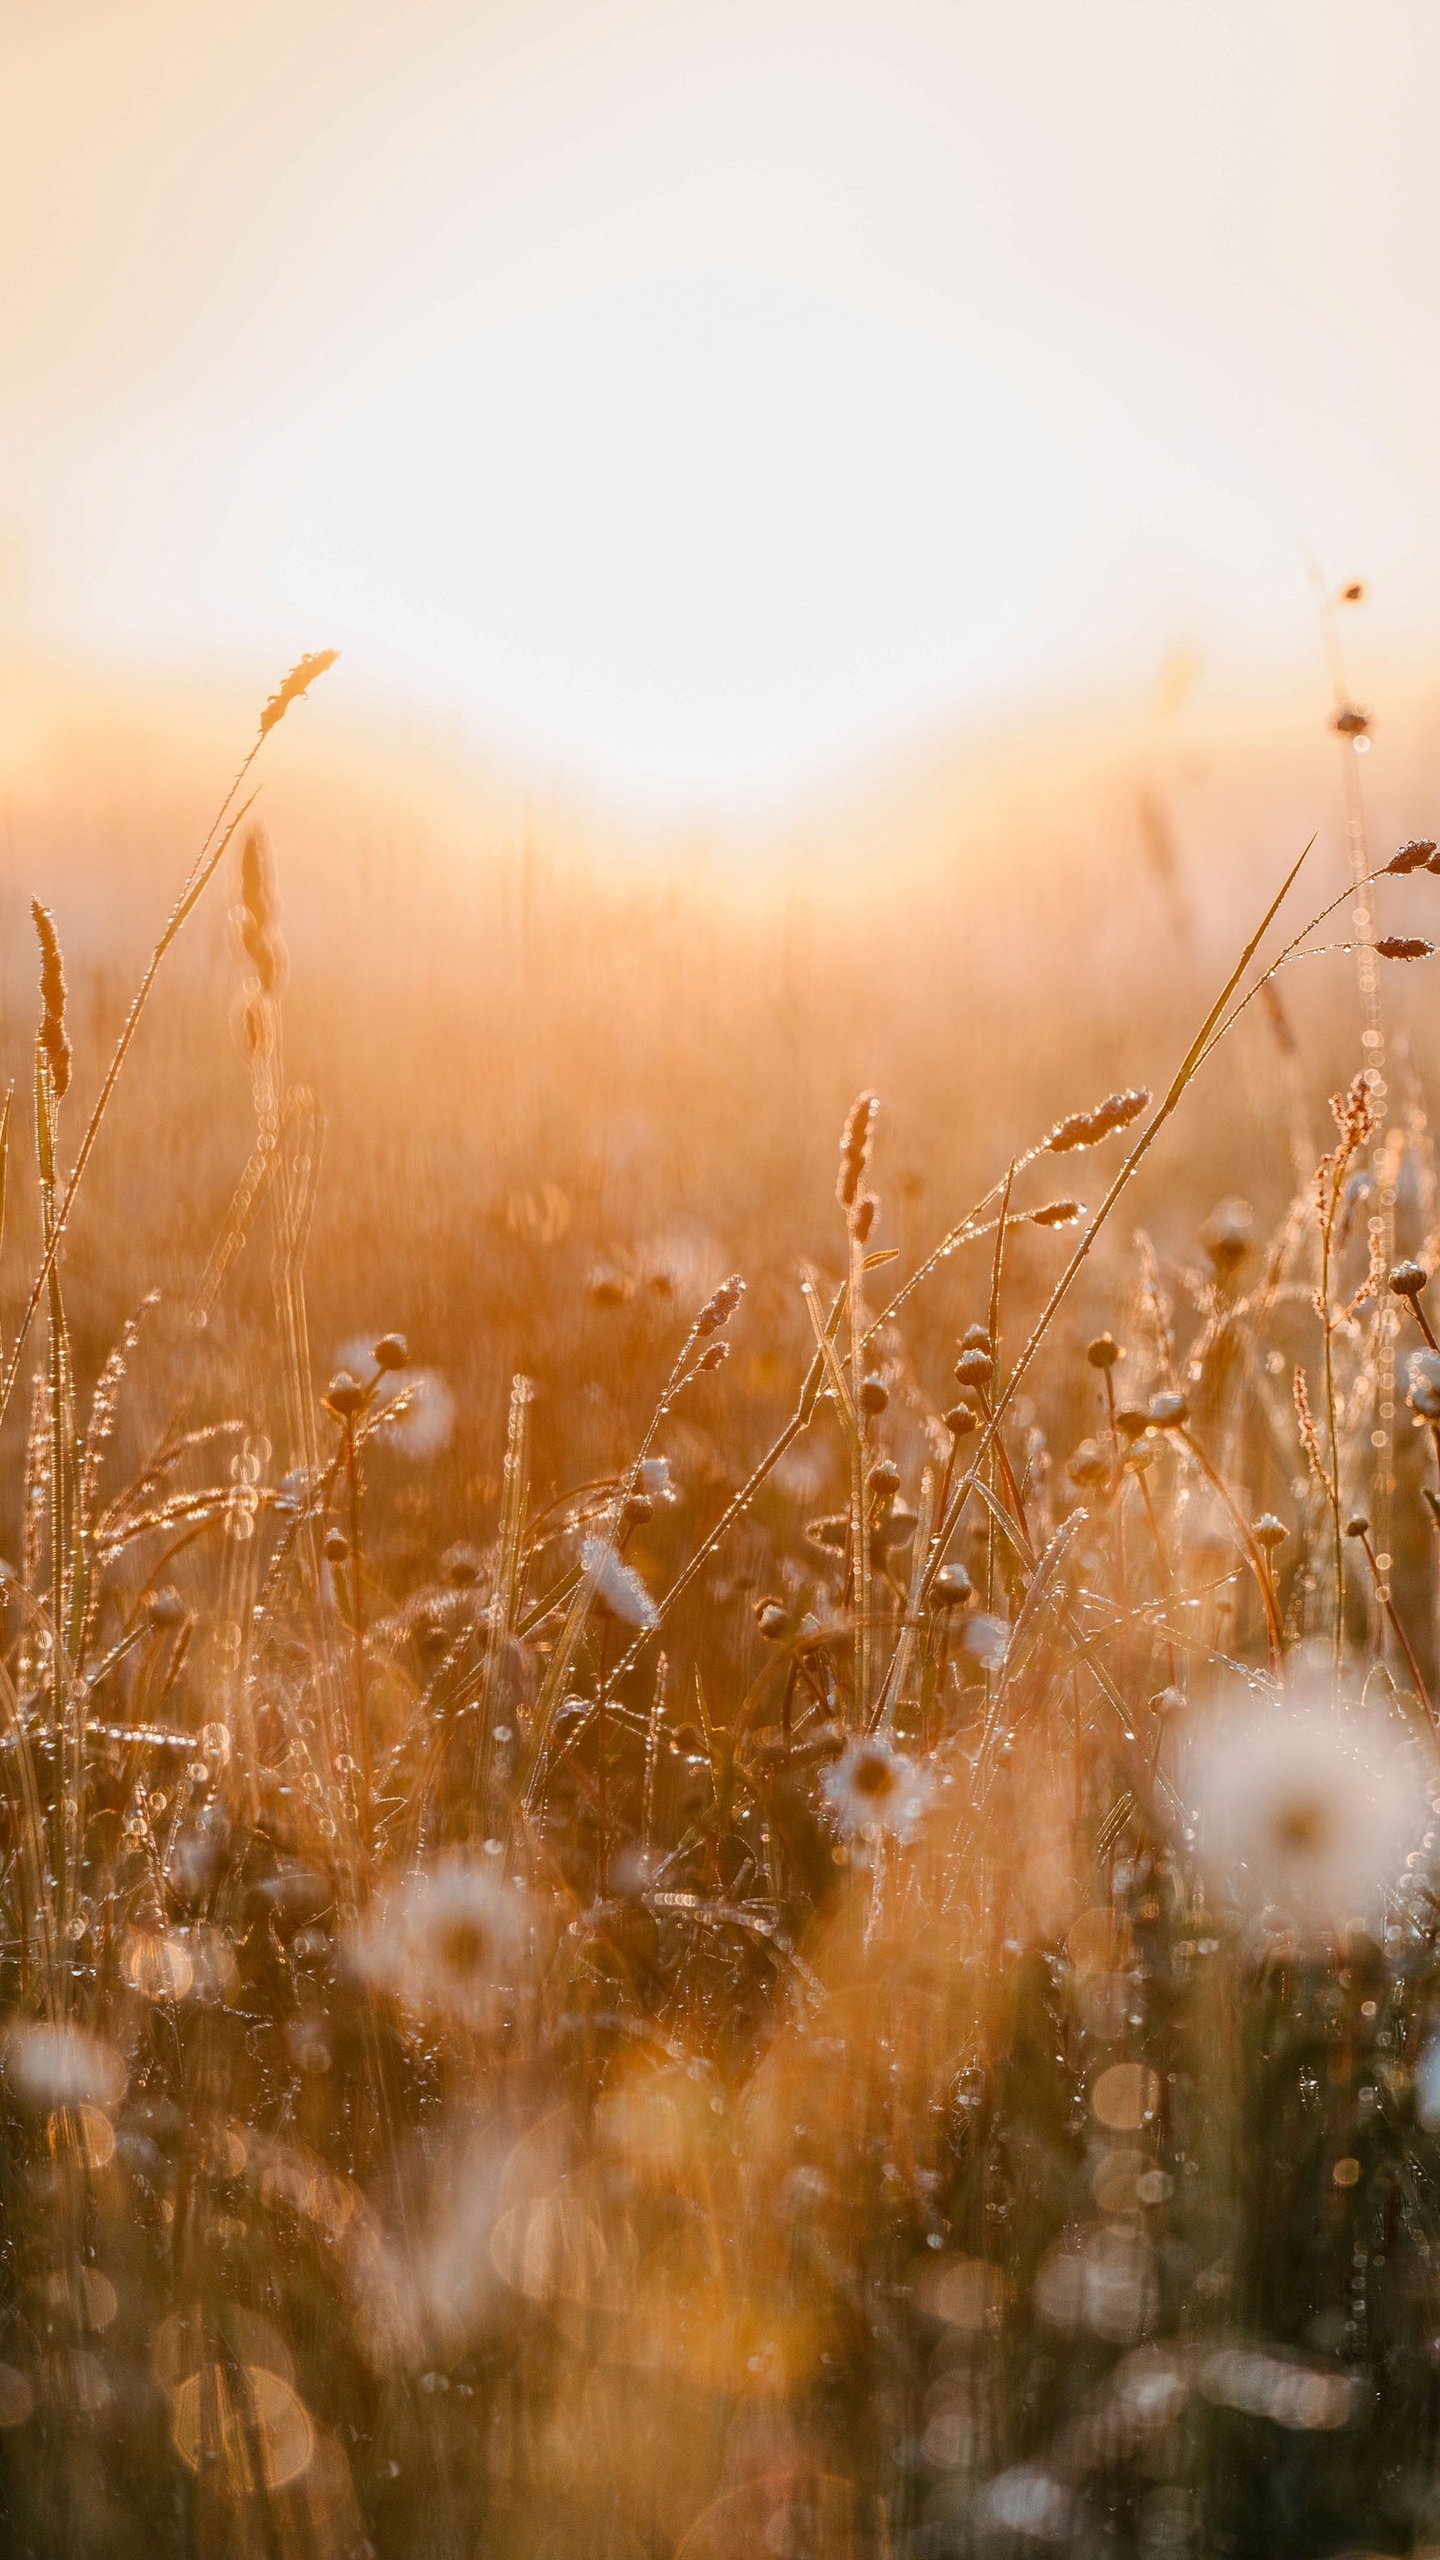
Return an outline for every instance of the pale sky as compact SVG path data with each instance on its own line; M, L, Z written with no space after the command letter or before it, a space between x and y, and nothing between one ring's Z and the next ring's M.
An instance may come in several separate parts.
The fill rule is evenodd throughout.
M343 646L350 697L458 716L479 739L652 808L753 809L937 726L1068 683L1136 683L1176 644L1307 669L1316 654L1303 547L1337 576L1366 575L1389 642L1428 653L1440 628L1440 9L1423 0L477 0L0 0L0 631L86 660L272 669L307 646Z

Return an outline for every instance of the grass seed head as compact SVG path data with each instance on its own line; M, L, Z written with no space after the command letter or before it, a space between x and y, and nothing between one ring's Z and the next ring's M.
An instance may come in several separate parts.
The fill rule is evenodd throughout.
M730 1275L716 1290L697 1316L693 1330L695 1338L704 1338L719 1331L726 1325L738 1306L745 1290L743 1275L736 1273Z
M263 738L278 724L290 707L307 693L311 685L336 662L339 652L332 648L318 652L306 654L292 667L263 708L259 723L259 735Z
M862 1178L868 1163L875 1120L879 1107L878 1097L866 1091L857 1098L847 1116L840 1144L840 1163L837 1181L837 1201L848 1212L854 1209L859 1195Z
M1148 1089L1131 1089L1112 1094L1091 1111L1069 1115L1055 1125L1045 1142L1048 1151L1060 1153L1094 1145L1131 1123L1143 1113L1152 1098Z
M37 1038L49 1066L56 1100L63 1099L70 1081L72 1052L66 1029L67 989L58 935L52 912L37 900L32 900L32 914L40 946L41 964L40 988L42 1012Z

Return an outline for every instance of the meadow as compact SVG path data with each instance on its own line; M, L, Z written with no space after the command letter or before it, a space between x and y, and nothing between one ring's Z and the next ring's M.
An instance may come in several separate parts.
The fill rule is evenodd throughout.
M464 873L385 826L329 848L252 795L336 678L317 660L287 678L198 857L155 840L119 863L113 809L50 839L17 798L4 818L1 1664L4 2056L0 2095L0 2518L15 2553L905 2560L1033 2549L1156 2560L1440 2548L1440 1973L1435 1886L1440 1201L1431 1126L1434 759L1367 780L1368 721L1334 705L1297 780L1238 746L1213 796L1061 757L1022 826L997 802L964 851L757 874L599 866L519 840Z

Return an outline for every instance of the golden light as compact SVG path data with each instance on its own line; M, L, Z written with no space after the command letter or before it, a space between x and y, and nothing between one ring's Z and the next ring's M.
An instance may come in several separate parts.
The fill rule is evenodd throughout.
M0 318L7 350L0 630L66 647L185 660L339 642L359 696L416 702L532 759L651 802L751 806L955 714L974 716L1045 684L1147 681L1167 646L1314 654L1300 544L1371 572L1397 638L1423 630L1440 549L1440 469L1428 429L1440 363L1423 110L1440 73L1440 21L1420 10L1370 18L1362 48L1337 4L1194 13L1038 0L1024 11L835 0L462 6L263 0L244 12L141 0L119 17L43 12L12 36L0 164Z

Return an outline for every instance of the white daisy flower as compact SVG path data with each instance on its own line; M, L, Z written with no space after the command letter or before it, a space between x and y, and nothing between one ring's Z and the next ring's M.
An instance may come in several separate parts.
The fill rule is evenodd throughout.
M1198 1818L1200 1850L1219 1880L1251 1907L1276 1906L1300 1931L1325 1931L1355 1920L1373 1924L1404 1866L1428 1810L1418 1749L1384 1714L1369 1706L1241 1691L1217 1708L1212 1719L1191 1734L1187 1786Z
M470 2026L493 2030L512 2014L518 1994L534 1970L538 1921L530 1896L459 1852L405 1878L377 1901L351 1944L351 1959L356 1969L377 1991L418 2012L443 2015Z
M658 1624L658 1611L638 1574L623 1562L607 1541L592 1536L582 1542L581 1562L597 1596L613 1615L637 1629L647 1630Z
M824 1775L823 1788L842 1832L850 1836L883 1831L903 1840L911 1836L930 1799L931 1785L928 1773L882 1738L853 1738Z

